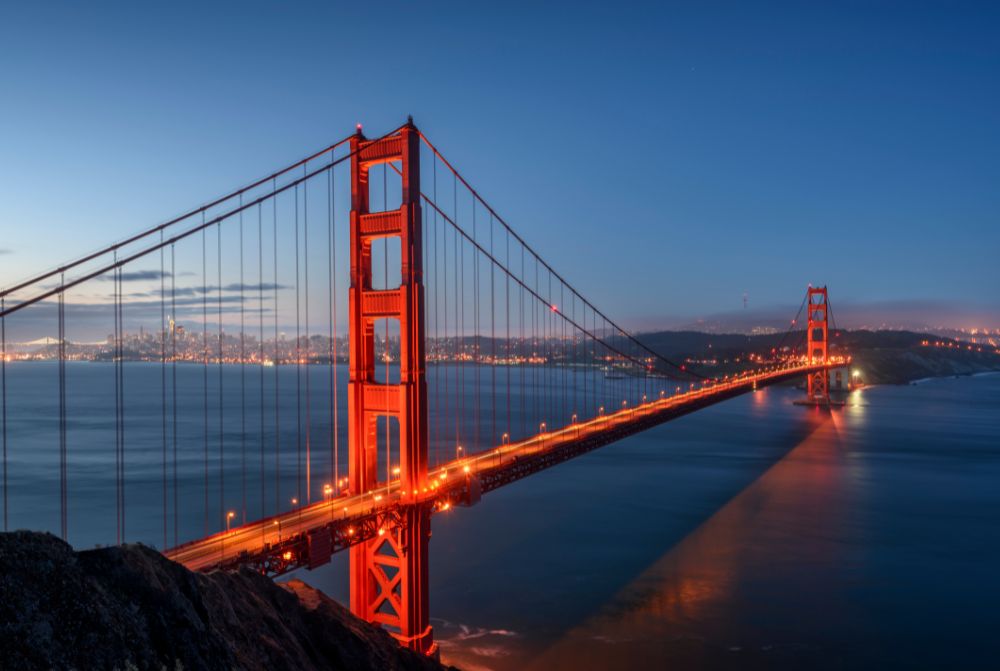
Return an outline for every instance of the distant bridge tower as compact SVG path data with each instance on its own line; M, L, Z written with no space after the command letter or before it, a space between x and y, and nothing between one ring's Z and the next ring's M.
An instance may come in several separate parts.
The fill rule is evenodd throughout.
M430 533L430 511L416 494L427 487L428 428L424 341L424 320L419 163L419 134L411 121L396 134L369 142L359 130L351 141L352 208L350 222L351 266L350 309L349 452L349 481L352 494L378 490L378 417L398 420L399 452L389 460L398 459L401 490L407 493L400 507L401 520L369 541L350 548L350 602L353 613L367 621L381 624L404 645L423 654L433 654L435 646L429 620L428 585L428 544ZM377 383L374 344L375 321L383 319L398 320L400 337L399 384ZM369 171L374 164L399 162L402 176L402 204L397 210L370 212ZM400 240L401 272L399 288L372 288L372 241L382 238Z
M827 287L815 288L811 286L808 288L807 355L811 363L828 363L828 294ZM825 369L809 374L807 380L807 401L813 403L829 404L829 371Z

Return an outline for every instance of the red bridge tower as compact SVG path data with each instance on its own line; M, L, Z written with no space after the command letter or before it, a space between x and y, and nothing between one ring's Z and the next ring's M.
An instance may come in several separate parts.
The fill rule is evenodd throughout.
M428 589L428 544L430 533L430 512L417 495L427 484L428 425L424 341L424 320L419 163L419 134L411 121L393 135L369 142L359 130L351 142L352 211L350 220L351 280L349 299L350 376L348 401L349 421L349 483L353 494L378 490L378 417L398 420L399 442L398 462L401 490L408 493L401 506L401 524L350 550L350 600L352 613L367 621L381 624L404 645L423 654L433 654L435 647L429 620ZM375 381L374 327L377 319L398 319L400 338L399 384ZM369 170L374 164L399 162L402 176L402 203L398 210L370 211ZM398 288L372 288L372 241L382 238L398 238L401 252L401 274Z
M808 290L807 353L810 363L828 363L828 294L827 287L817 288L810 286ZM807 379L807 402L830 405L829 391L829 371L824 369L810 374Z

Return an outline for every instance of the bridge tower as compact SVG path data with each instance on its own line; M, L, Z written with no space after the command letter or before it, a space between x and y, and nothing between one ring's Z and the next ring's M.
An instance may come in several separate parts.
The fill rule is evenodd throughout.
M808 289L807 306L809 311L807 321L807 355L811 363L828 363L828 294L827 287L815 288L811 286ZM807 381L807 401L813 403L830 404L828 370L824 370L809 374Z
M430 535L430 511L415 495L426 487L428 442L427 396L425 375L423 283L419 161L419 135L411 120L395 134L376 140L366 140L360 129L350 142L351 157L352 205L350 221L351 279L349 298L349 484L352 494L378 490L378 417L398 420L400 489L406 493L395 528L382 530L371 540L350 548L350 601L352 613L370 622L381 624L404 645L423 654L433 654L436 648L429 622L428 585L428 543ZM382 319L398 320L400 337L399 384L377 383L374 341L375 321ZM370 211L369 172L374 164L399 163L402 176L402 205L394 211ZM372 242L382 238L398 238L401 252L401 272L399 288L372 288Z

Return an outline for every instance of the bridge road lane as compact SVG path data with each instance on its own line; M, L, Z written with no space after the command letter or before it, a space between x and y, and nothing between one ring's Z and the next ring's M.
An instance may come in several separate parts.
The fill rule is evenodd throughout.
M428 487L420 493L403 492L398 479L369 492L342 496L322 501L241 526L167 550L164 555L192 570L209 569L244 552L252 554L264 547L322 527L332 522L347 522L406 503L453 499L464 488L466 478L497 467L505 461L539 454L630 423L637 419L743 388L748 391L784 378L814 370L816 365L800 363L786 366L777 366L756 374L736 376L721 382L660 398L537 435L522 441L501 446L452 461L428 473ZM846 361L827 365L844 365Z

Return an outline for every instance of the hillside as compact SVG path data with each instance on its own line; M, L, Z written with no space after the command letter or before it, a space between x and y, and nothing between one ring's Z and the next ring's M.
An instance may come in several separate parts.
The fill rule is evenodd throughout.
M298 580L282 585L250 571L195 574L146 547L135 545L74 552L70 546L49 534L21 531L0 534L0 667L7 671L23 669L167 669L314 670L325 669L373 669L389 671L435 671L446 667L402 648L384 631L354 618L345 608Z
M968 350L968 344L946 338L907 331L841 330L831 338L831 355L847 351L853 358L852 368L859 370L866 384L898 384L928 377L963 375L1000 369L1000 356L992 348L984 347L981 353L976 346ZM691 368L705 375L721 375L740 369L746 362L736 363L736 359L744 360L748 354L768 355L774 348L789 347L804 350L805 332L799 331L788 334L755 335L733 334L712 334L693 331L661 331L639 334L639 340L666 357L676 360L716 361L714 364L694 364ZM937 342L944 343L941 347L932 345Z

